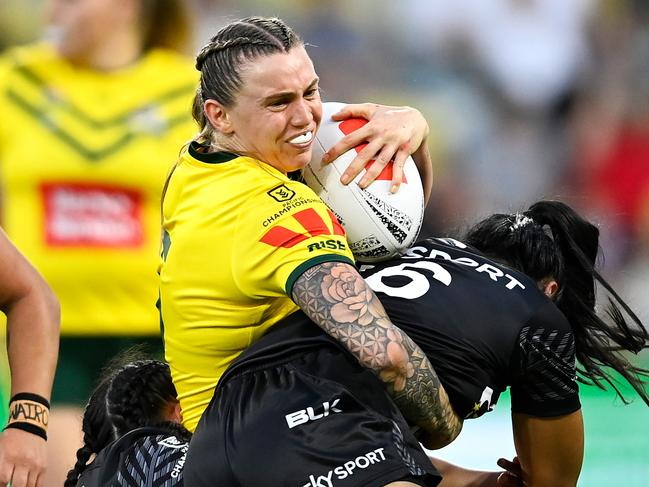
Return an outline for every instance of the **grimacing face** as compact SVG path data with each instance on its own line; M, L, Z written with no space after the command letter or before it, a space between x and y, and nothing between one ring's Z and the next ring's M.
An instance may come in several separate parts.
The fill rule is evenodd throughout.
M214 123L213 117L215 101L209 99L205 105L206 115L217 129L227 135L234 151L240 154L256 158L285 173L301 169L310 161L316 132L321 122L322 108L317 77L313 63L302 45L292 48L288 53L279 53L258 57L245 64L241 73L243 83L231 107L222 107L221 121Z

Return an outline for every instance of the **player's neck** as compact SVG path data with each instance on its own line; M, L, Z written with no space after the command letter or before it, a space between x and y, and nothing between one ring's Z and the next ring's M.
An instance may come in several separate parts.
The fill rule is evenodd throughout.
M137 61L142 56L142 48L139 33L132 31L126 31L117 33L94 48L69 60L74 64L81 67L98 71L107 72L117 71L126 68Z

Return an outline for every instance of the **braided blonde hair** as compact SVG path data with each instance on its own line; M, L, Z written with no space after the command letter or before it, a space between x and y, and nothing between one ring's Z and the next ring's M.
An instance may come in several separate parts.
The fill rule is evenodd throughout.
M244 64L258 57L287 52L294 47L302 45L302 41L296 33L281 20L277 18L249 17L231 23L221 29L199 52L196 59L196 69L201 72L201 81L194 100L192 114L201 128L196 140L202 143L212 139L214 131L203 111L203 105L206 99L213 99L225 106L231 106L242 84L241 69Z

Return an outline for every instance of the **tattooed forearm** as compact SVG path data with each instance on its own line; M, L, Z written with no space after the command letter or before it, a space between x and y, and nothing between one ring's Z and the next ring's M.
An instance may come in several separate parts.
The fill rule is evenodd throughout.
M422 427L428 434L429 441L427 447L440 447L455 439L461 428L461 422L455 414L432 366L422 351L410 338L391 322L378 298L353 266L343 263L325 263L307 270L296 282L293 289L293 299L309 317L356 356L363 365L376 371L399 407L408 420Z
M395 388L392 394L395 401L406 418L422 427L424 434L420 439L428 449L442 448L454 440L460 432L462 427L462 420L458 417L450 404L448 397L431 364L421 349L406 335L401 332L404 336L403 347L409 350L410 360L414 373L407 381L406 387L400 390Z

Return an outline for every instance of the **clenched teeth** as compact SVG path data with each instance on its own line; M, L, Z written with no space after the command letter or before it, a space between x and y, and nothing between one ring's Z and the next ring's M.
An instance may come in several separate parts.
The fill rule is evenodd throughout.
M296 137L288 141L291 143L294 144L304 144L310 142L313 137L313 132L309 131Z

